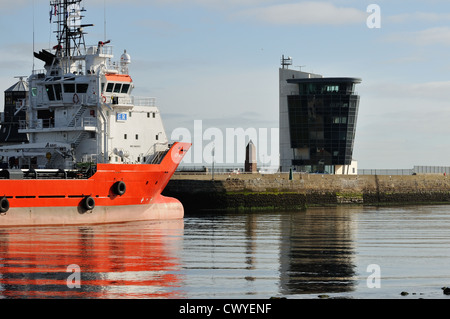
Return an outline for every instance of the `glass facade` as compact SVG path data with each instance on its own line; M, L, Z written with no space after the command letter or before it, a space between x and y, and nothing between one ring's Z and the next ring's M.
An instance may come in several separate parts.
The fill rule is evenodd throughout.
M359 105L359 96L355 94L355 85L361 82L361 79L347 78L316 78L312 79L297 79L287 80L292 84L298 84L298 91L288 96L288 109L291 143L294 154L293 166L300 166L321 167L337 165L350 165L352 161L354 143Z

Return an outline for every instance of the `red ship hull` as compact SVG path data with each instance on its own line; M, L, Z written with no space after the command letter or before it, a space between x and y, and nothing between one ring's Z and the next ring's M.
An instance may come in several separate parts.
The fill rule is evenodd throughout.
M183 143L175 143L160 164L98 164L96 173L90 179L44 179L22 180L0 180L0 197L4 197L0 200L0 226L55 225L72 225L114 223L160 219L180 219L184 217L184 208L178 200L161 196L162 192L168 183L191 144Z

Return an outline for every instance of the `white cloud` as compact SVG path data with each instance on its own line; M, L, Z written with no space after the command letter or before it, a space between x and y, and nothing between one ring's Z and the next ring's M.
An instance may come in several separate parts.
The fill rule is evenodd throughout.
M389 41L394 42L407 43L420 46L439 45L450 45L450 27L434 27L436 28L431 28L414 32L405 32L393 34L385 38Z
M342 25L360 23L364 23L367 18L367 13L363 11L353 8L338 7L329 2L304 2L288 4L274 5L266 7L257 8L241 11L238 15L242 17L251 18L261 21L276 24L294 24L305 25L309 24L318 25Z
M385 98L396 98L400 97L406 99L426 99L424 100L436 99L446 101L450 101L450 81L435 81L437 82L414 83L389 83L387 82L376 84L366 88L368 94L373 94L377 96L382 96Z
M419 12L413 13L406 13L387 17L387 20L394 23L401 23L410 22L414 23L421 22L425 22L429 23L445 21L450 21L450 14L446 13L439 13Z

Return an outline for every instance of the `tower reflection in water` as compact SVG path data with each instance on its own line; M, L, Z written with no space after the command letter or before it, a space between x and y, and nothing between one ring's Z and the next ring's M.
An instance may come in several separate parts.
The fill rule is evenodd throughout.
M81 227L48 227L26 228L8 228L0 230L0 298L160 298L175 298L182 297L179 289L181 280L178 274L180 266L178 258L182 243L184 220L176 221L162 221ZM73 273L67 267L71 265L79 265L80 273ZM76 284L78 274L81 280L80 287L70 288L70 283Z
M298 214L292 214L290 220L284 219L282 222L283 236L280 255L280 293L288 295L293 294L336 293L352 292L355 288L356 282L356 267L354 263L354 256L355 252L354 241L356 223L353 219L354 214L349 214L348 210L336 208L336 214L330 214L329 210L317 208L313 208L304 213Z

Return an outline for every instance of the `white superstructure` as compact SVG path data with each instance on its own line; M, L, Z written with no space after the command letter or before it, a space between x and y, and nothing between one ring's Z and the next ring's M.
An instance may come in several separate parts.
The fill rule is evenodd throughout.
M132 58L125 50L119 61L114 61L113 51L108 42L100 42L93 46L86 46L84 42L84 28L91 26L80 24L84 10L81 6L81 0L59 1L51 2L51 13L55 18L58 29L57 33L58 45L51 49L35 53L35 57L45 62L44 70L34 70L28 81L30 93L27 100L18 107L18 111L26 108L27 119L20 122L20 133L26 133L29 138L29 144L1 147L0 154L5 160L13 157L18 159L19 167L42 168L71 168L77 163L150 163L158 153L167 149L168 141L155 99L136 97L132 95L134 84L128 70Z

